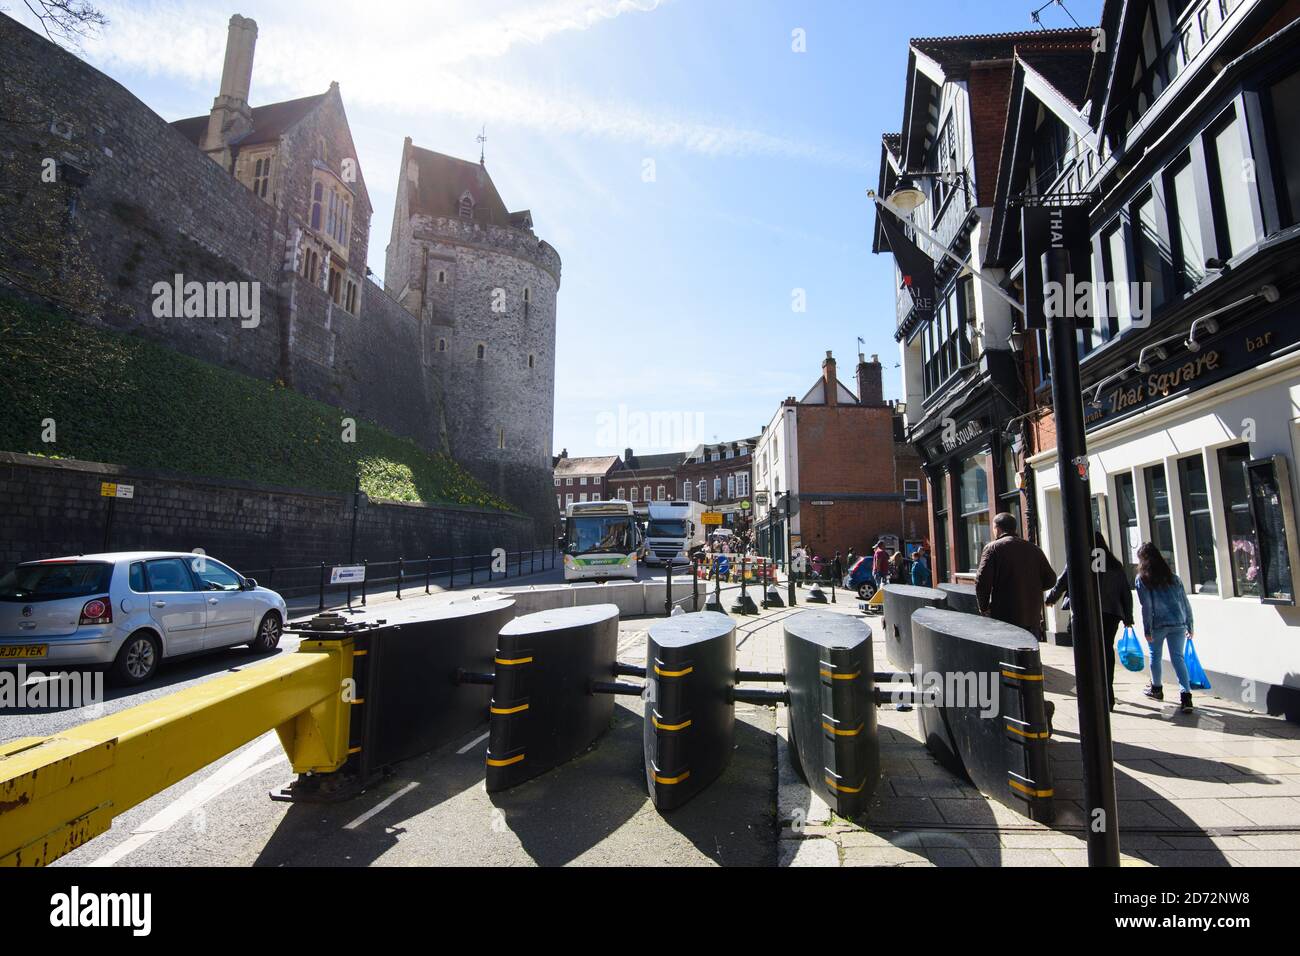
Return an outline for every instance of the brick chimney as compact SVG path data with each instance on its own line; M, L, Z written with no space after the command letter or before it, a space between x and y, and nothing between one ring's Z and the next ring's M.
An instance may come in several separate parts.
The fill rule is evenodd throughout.
M859 360L857 368L857 381L860 403L864 405L877 406L884 405L882 371L882 366L876 354L872 355L870 363L866 361L863 353L859 353Z
M836 406L838 398L838 384L836 372L836 363L831 351L827 349L825 358L822 364L822 373L824 389L824 401L827 406Z
M227 43L220 87L211 111L203 149L224 165L229 166L228 148L230 141L252 129L252 116L248 101L257 31L255 20L234 14L229 22Z

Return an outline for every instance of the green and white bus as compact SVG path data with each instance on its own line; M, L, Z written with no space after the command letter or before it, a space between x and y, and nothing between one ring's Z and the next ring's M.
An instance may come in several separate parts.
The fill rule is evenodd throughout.
M631 502L619 500L569 503L566 514L563 567L565 581L616 578L636 578L638 573L638 558L641 545L641 537Z

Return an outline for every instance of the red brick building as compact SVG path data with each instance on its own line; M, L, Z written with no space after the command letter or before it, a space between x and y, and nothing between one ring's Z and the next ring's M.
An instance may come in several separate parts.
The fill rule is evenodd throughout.
M749 501L752 493L752 473L753 451L758 441L757 436L735 441L699 445L687 454L677 470L678 485L677 494L680 499L699 501L724 515L724 526L742 529L748 524L748 516L742 502Z
M648 500L669 500L673 498L677 485L676 472L685 456L683 452L676 452L648 455L636 455L633 449L627 448L617 469L609 475L610 498L624 499L643 505Z
M820 378L802 398L788 397L761 435L755 454L755 489L768 493L768 503L757 510L760 549L784 556L786 530L783 513L772 509L772 502L792 492L795 504L791 530L795 542L826 558L838 551L862 554L881 536L895 536L900 546L919 544L928 537L923 475L917 453L904 441L901 420L894 406L883 398L881 363L875 355L869 363L860 354L856 378L857 394L837 379L835 358L827 351Z

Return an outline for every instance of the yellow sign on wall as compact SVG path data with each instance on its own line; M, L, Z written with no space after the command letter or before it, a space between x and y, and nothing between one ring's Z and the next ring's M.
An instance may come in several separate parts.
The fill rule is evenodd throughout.
M723 522L723 514L720 512L705 512L701 514L701 522L705 525L721 525Z

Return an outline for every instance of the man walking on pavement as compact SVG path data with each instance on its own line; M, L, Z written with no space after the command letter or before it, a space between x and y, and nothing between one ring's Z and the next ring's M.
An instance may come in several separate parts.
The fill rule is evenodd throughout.
M999 513L993 520L995 539L983 549L976 577L976 594L980 613L1023 628L1043 640L1042 627L1044 592L1053 586L1057 577L1046 557L1038 547L1019 536L1017 519L1009 513Z

